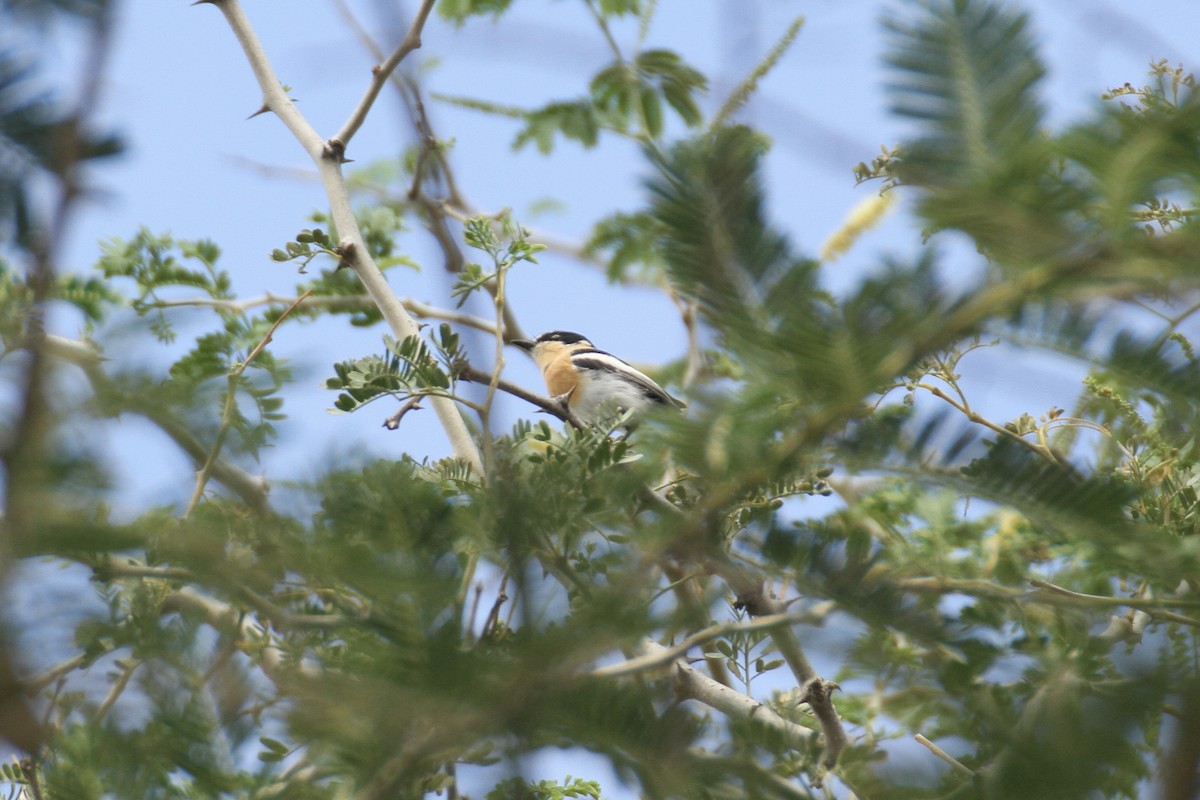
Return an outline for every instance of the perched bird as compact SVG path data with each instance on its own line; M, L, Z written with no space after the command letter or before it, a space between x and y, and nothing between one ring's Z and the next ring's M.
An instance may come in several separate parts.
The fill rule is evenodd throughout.
M594 347L588 339L580 334L563 331L551 331L541 335L535 340L514 339L511 344L528 352L542 371L550 395L565 401L570 409L584 422L594 423L625 411L637 413L655 405L682 408L686 405L670 395L653 380L621 359Z

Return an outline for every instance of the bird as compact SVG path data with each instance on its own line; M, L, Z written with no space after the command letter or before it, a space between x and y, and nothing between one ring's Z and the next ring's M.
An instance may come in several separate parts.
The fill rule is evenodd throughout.
M579 333L557 330L544 333L533 340L515 339L509 343L529 353L542 372L550 395L564 402L579 419L590 424L595 424L628 411L635 415L655 406L681 409L687 407L683 402L673 397L653 380L621 359L595 347L589 339Z

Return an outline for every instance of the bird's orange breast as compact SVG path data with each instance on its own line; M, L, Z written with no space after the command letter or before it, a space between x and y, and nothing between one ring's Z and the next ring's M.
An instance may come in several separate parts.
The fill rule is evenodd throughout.
M578 373L571 363L570 356L567 352L546 365L543 372L548 391L551 396L569 395L578 385Z

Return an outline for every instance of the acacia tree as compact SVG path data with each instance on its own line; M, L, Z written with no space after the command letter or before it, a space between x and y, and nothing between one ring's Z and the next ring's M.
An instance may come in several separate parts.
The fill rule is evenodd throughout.
M673 51L618 51L581 98L521 111L461 98L458 102L522 120L517 145L636 137L653 172L642 205L597 222L586 256L671 293L691 334L689 350L658 375L690 400L688 412L586 427L557 400L503 379L504 344L522 331L506 299L506 277L541 249L519 225L469 209L456 190L448 151L428 123L420 85L396 69L417 46L435 5L427 0L336 133L314 131L275 76L237 0L207 0L229 23L263 92L263 110L283 122L316 165L330 205L271 257L312 267L292 298L239 299L216 244L144 232L106 245L92 277L62 274L54 247L88 158L114 151L113 140L87 133L87 106L65 113L1 95L5 141L22 159L4 164L3 195L15 238L0 279L4 367L15 410L4 422L5 560L51 559L88 567L106 609L75 630L76 654L44 674L25 675L11 647L1 653L2 734L25 753L3 769L15 795L45 798L129 797L376 798L471 792L491 796L915 796L1076 797L1195 796L1200 758L1200 693L1194 660L1197 498L1195 439L1200 370L1187 333L1197 289L1192 201L1200 175L1200 102L1185 71L1155 63L1150 85L1111 90L1108 104L1059 133L1046 131L1038 92L1042 68L1021 13L985 0L910 3L889 22L894 110L914 121L914 137L856 172L912 199L933 240L955 231L978 248L965 271L930 247L915 261L895 260L840 297L822 290L822 263L801 255L768 219L761 172L767 140L731 118L798 32L797 23L711 119L696 100L707 79ZM281 509L245 461L272 439L291 375L269 348L273 334L328 314L383 328L380 355L347 354L328 380L342 411L388 407L389 426L441 425L455 456L434 461L418 453L330 473L306 489L312 514ZM70 436L70 418L146 417L197 465L189 502L177 509L149 508L130 524L108 522L103 488ZM957 369L975 348L996 342L1051 349L1080 363L1081 392L1046 412L997 421L977 413ZM355 205L345 178L356 135L381 91L401 92L422 137L399 191ZM401 219L418 219L441 246L458 295L489 297L490 319L401 299L383 272L404 251ZM164 374L142 373L105 350L106 325L137 315L148 341L169 339L180 306L209 308L214 323ZM601 786L586 776L522 775L523 756L548 748L586 749L607 759L627 786ZM559 419L495 430L490 410L497 393L514 393ZM87 339L69 339L42 324L57 302L75 305L92 322ZM612 17L634 14L650 25L655 3L590 2L601 36ZM442 15L502 14L508 4L443 0ZM897 736L926 745L924 770L888 754ZM33 178L58 189L57 212L41 217L28 189ZM108 23L104 3L57 4L92 21L101 45ZM87 379L87 397L53 394L54 376L71 370ZM495 346L476 353L462 345L465 326L489 333ZM960 293L941 286L950 267L975 275ZM690 130L681 140L666 138L668 114ZM5 15L49 8L26 2ZM5 64L5 87L23 79Z

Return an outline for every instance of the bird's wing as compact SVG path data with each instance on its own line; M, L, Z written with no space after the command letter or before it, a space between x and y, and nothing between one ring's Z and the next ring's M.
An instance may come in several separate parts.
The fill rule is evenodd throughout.
M683 408L685 404L673 397L654 381L643 373L622 360L603 351L592 349L586 349L573 352L571 360L578 370L592 370L608 372L624 377L650 399L667 405Z

